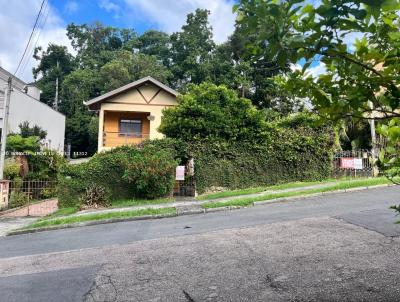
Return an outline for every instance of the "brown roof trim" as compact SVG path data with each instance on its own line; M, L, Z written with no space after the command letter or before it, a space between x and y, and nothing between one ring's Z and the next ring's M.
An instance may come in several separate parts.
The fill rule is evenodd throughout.
M91 106L101 102L109 98L133 88L137 87L147 82L150 82L157 86L161 89L173 95L173 96L177 96L178 92L169 87L165 85L153 78L149 76L143 78L128 84L116 89L97 97L87 101L83 103L89 107Z
M135 105L139 105L152 106L156 106L173 107L177 105L167 104L158 104L144 103L140 103L124 102L105 102L105 104L120 104ZM109 110L108 108L107 110Z

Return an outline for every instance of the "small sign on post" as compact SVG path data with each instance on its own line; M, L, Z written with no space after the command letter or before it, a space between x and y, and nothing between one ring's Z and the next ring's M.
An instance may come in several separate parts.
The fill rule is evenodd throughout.
M354 169L362 170L363 168L363 162L362 158L354 158Z
M176 178L174 179L179 180L185 180L185 166L177 166L176 169Z

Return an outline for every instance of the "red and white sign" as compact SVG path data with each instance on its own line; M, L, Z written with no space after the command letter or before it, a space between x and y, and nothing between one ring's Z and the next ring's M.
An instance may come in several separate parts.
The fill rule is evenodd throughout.
M348 157L350 158L341 158L340 161L340 168L345 169L363 169L363 163L362 158L352 158Z
M354 158L341 158L340 161L340 167L344 169L354 169Z
M185 178L185 166L177 166L176 169L176 178L174 179L179 180L184 180Z

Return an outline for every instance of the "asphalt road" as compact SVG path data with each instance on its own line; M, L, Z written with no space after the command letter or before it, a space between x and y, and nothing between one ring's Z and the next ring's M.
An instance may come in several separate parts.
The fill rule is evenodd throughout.
M387 207L399 201L400 187L391 187L350 193L330 195L225 212L183 216L156 220L128 222L93 226L0 238L0 301L243 301L400 301L400 225L393 224L398 217Z

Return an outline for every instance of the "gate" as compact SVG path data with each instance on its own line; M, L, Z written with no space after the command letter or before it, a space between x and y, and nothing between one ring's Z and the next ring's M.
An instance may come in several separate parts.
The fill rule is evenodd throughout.
M374 177L374 172L373 159L372 152L368 150L351 150L347 151L342 151L338 152L334 155L333 164L333 177L342 177L346 176L353 177Z
M22 217L25 216L45 216L52 213L57 210L58 206L57 205L56 193L57 183L55 180L35 180L20 179L16 180L8 181L9 188L8 197L8 205L7 210L4 216ZM1 211L0 215L2 215Z
M174 185L173 195L179 197L194 197L197 195L196 190L196 186L194 168L194 160L190 159L184 166L178 166L176 170L175 187Z

